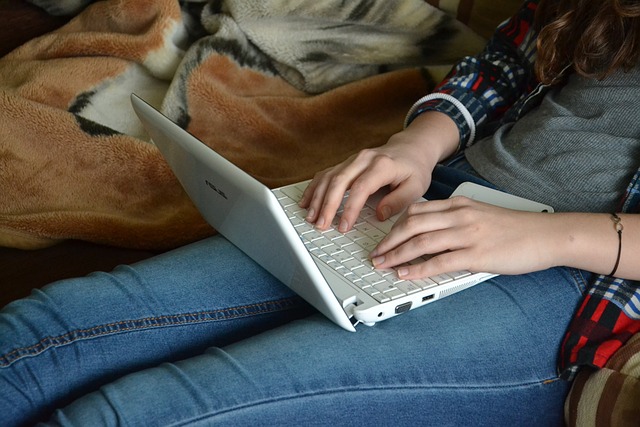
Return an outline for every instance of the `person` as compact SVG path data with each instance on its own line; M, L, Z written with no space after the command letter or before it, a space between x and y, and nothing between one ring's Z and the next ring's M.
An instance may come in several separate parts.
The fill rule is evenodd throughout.
M404 210L401 219L371 255L377 268L395 268L400 277L409 279L460 269L501 273L495 278L450 297L354 333L344 331L319 314L219 235L139 263L53 284L5 307L0 314L0 417L3 425L30 425L46 419L53 425L241 425L316 424L551 425L562 423L564 399L577 369L601 366L629 334L639 331L638 296L640 238L638 164L640 149L640 125L638 121L640 4L622 0L526 0L517 14L500 26L481 55L463 59L433 93L419 100L409 112L406 127L382 147L366 150L315 177L301 200L310 221L322 230L335 218L338 202L347 190L351 192L339 220L341 232L350 228L367 195L387 184L393 189L376 208L381 219ZM463 198L446 197L462 181L471 181L554 205L555 214L512 211ZM429 260L405 267L405 262L423 254L433 255ZM412 203L426 191L429 202Z

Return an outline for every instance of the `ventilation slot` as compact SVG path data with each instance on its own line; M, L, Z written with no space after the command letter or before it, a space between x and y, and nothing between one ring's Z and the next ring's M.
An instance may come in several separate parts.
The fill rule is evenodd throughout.
M455 293L463 290L473 285L473 283L466 283L451 288L443 291L440 294L440 298L443 298Z

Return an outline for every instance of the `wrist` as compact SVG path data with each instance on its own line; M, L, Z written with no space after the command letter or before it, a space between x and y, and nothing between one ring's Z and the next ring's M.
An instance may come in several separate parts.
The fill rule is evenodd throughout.
M462 141L467 141L467 145L472 144L476 136L476 125L475 120L471 114L466 103L473 102L473 98L467 99L465 103L461 102L460 99L445 93L434 92L423 97L414 104L407 114L405 121L405 127L420 114L426 111L438 111L444 113L455 122L460 134L460 145L462 145Z
M415 155L419 155L434 165L452 156L459 150L460 142L459 130L454 120L445 114L437 111L428 111L417 116L403 132L415 144L418 151Z
M618 235L609 214L567 213L565 214L551 214L559 218L553 231L559 235L555 242L554 251L555 265L569 266L599 274L610 274L616 261L618 248Z

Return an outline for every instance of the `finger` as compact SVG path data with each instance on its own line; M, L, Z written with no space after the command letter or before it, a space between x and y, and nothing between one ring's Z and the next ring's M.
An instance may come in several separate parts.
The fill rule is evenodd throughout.
M425 255L431 256L445 251L458 249L462 247L460 237L460 233L455 230L448 229L440 231L437 231L415 235L395 248L374 257L372 261L375 267L380 269L391 268L414 260Z
M332 222L343 200L349 185L349 181L344 181L345 177L341 175L337 175L322 183L324 191L322 197L314 198L309 210L311 215L308 215L307 220L314 223L317 229L325 230Z
M303 194L299 202L299 207L308 208L314 199L319 200L323 199L328 187L327 182L331 179L331 175L342 169L346 166L343 164L339 164L316 173L303 192ZM349 159L348 160L343 163L347 163Z
M440 230L449 229L455 224L454 220L448 211L432 210L428 205L433 202L419 202L410 205L394 225L391 230L379 243L372 253L373 257L386 253L418 236Z
M349 190L349 197L346 199L339 226L339 231L346 232L352 227L370 195L392 182L394 173L388 162L393 162L386 156L377 154L374 150L363 150L354 157L352 162L343 169L335 172L328 182L328 188L316 224L321 223L330 224L347 189Z
M403 182L382 198L377 208L378 219L383 221L401 212L414 202L424 194L423 190L424 186L416 180L411 179Z
M332 222L338 210L344 199L346 192L352 187L353 183L363 171L367 167L360 162L348 160L345 164L339 166L333 169L322 178L319 182L312 200L310 204L310 210L313 215L308 215L308 220L315 216L313 219L317 228L322 229L326 229Z
M430 200L417 202L413 208L413 214L437 213L442 212L453 211L466 208L472 205L483 205L483 203L470 199L464 196L456 196L451 198ZM415 200L411 201L415 203Z
M423 233L447 228L460 227L469 221L469 215L464 214L470 212L468 204L478 203L464 197L457 197L449 199L418 202L411 204L407 208L396 222L390 233L380 242L371 255L374 256L388 251L410 239L413 236Z
M392 174L386 169L374 165L373 167L367 170L353 182L350 189L349 196L346 200L339 227L339 231L344 232L348 231L353 226L369 197L381 188L390 184L393 178ZM385 204L381 209L390 210ZM380 203L376 209L381 208Z
M303 208L308 208L312 199L314 195L318 193L318 186L322 176L326 171L318 172L309 183L305 189L301 198L299 202L299 206Z
M430 200L413 203L412 212L414 214L420 214L444 212L461 207L470 199L468 199L462 196L457 196L453 198Z
M347 179L341 186L340 182L343 176L348 176L349 172L349 166L352 159L348 158L345 162L317 173L304 191L302 198L299 205L308 211L305 219L309 222L325 228L331 223L346 191L350 183ZM323 216L320 215L325 208Z
M320 208L324 200L328 185L327 182L328 178L327 175L329 171L327 170L317 174L307 187L300 202L300 206L307 209L306 220L311 223L315 223L317 219Z
M416 280L456 271L471 270L473 255L471 250L458 250L456 251L446 252L438 254L428 259L423 262L409 265L403 265L397 269L398 277L405 280Z

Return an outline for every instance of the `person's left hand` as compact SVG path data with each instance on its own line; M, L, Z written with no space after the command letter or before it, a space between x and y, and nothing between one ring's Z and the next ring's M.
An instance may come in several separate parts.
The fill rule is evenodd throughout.
M416 279L449 272L464 270L502 274L521 274L553 267L554 261L549 245L553 245L553 214L524 212L502 208L472 200L465 197L454 197L449 199L415 203L405 211L389 233L371 254L374 265L378 268L397 268L398 276L403 279ZM410 265L404 264L424 255L432 256L426 262Z

